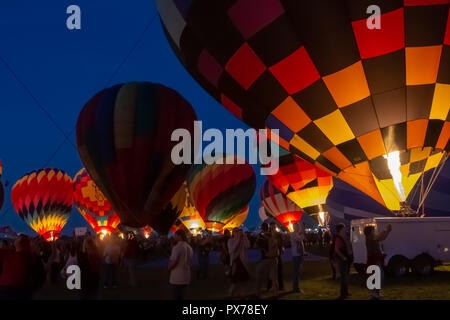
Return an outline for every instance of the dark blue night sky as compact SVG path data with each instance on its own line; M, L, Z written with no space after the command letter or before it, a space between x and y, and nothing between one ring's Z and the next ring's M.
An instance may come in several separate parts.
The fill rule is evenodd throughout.
M5 203L0 214L0 225L12 225L16 231L30 233L34 232L20 220L11 205L10 192L15 181L31 170L44 167L55 167L63 170L73 177L82 166L76 147L74 130L79 111L95 93L108 86L118 83L132 81L147 81L161 83L178 91L193 105L204 128L214 127L223 131L227 128L248 128L206 93L187 73L170 48L163 33L154 2L150 0L117 1L109 0L43 0L37 1L1 0L0 8L0 156L3 166L3 182L10 181L6 188ZM66 26L66 8L73 3L81 7L82 30L68 30ZM257 190L250 206L250 213L245 225L251 228L258 223L259 195ZM62 232L69 235L74 227L88 225L74 207L70 220ZM258 175L258 189L265 178Z

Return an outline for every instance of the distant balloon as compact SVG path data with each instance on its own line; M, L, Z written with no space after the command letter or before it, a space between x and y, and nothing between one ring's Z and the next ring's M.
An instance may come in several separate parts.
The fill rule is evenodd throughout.
M270 183L267 179L262 186L260 191L260 195L261 201L266 211L270 213L272 217L273 217L279 221L287 228L292 232L293 230L293 225L298 222L299 222L303 214L303 210L298 206L284 194Z
M450 55L450 24L448 0L422 1L378 0L382 30L371 30L367 25L369 1L243 0L238 1L174 0L156 0L157 6L166 36L177 57L197 82L230 112L254 128L268 128L279 132L281 146L332 175L354 186L391 210L398 210L423 172L435 168L450 149L449 137Z
M249 203L254 193L256 185L256 180L254 171L252 166L246 162L243 164L237 164L238 158L232 154L224 157L223 164L202 164L194 165L190 172L187 180L190 194L195 205L205 223L208 230L221 232L226 222L235 215L240 213ZM229 163L235 164L226 164L227 158Z
M225 222L225 226L222 228L225 230L227 229L231 231L235 228L238 228L242 226L246 219L248 215L249 209L248 205L247 207L242 210L242 211L235 215L231 218Z
M171 141L172 132L176 129L185 129L193 135L194 123L196 115L189 103L177 92L162 85L144 82L117 85L99 92L87 103L80 113L77 124L77 141L80 158L93 180L115 209L123 224L134 227L159 226L158 216L180 188L191 165L174 165L171 159L171 150L179 142Z
M111 233L116 229L120 222L120 220L110 203L104 196L102 192L98 188L85 169L83 167L74 178L74 201L79 211L96 233Z
M274 186L285 194L291 200L311 216L315 216L320 225L324 225L328 219L327 214L326 199L330 190L333 186L332 176L308 162L293 154L285 152L280 154L279 163L280 168L276 174L267 176L267 178Z
M34 170L17 181L13 187L11 193L12 204L19 215L26 223L47 241L53 241L58 239L61 230L64 226L69 218L73 203L73 184L70 176L61 170L52 168Z

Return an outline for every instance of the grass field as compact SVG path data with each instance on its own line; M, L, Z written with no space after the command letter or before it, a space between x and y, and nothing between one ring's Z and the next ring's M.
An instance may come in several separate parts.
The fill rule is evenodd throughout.
M383 287L384 299L400 300L419 299L417 300L440 299L450 300L450 266L439 266L435 271L433 275L425 277L416 276L411 274L403 278L397 279L386 277ZM332 280L330 267L327 261L306 261L303 266L301 285L304 294L296 294L290 293L291 287L290 281L292 272L290 261L285 261L283 270L285 287L285 291L280 293L280 299L295 300L299 299L306 300L336 299L339 294L339 280ZM119 288L112 290L101 289L98 296L99 299L148 299L152 300L171 299L171 292L168 282L168 273L165 268L160 267L156 268L142 267L137 270L138 288L131 288L127 286L128 281L125 270L121 270L119 278ZM197 280L193 271L193 280L188 289L186 298L195 300L202 299L214 300L226 298L229 283L223 273L222 265L210 265L209 280ZM35 299L80 299L79 293L66 289L64 281L56 287L47 284L35 295ZM365 278L352 270L350 278L350 299L365 300L369 298L369 293L365 285ZM253 280L249 284L249 292L253 291L255 284ZM316 249L314 254L324 254L324 250ZM251 264L251 275L254 275L255 264Z

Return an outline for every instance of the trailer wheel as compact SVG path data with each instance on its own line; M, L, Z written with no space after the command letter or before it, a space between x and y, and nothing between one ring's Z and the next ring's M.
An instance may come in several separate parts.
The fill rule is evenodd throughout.
M364 264L358 263L354 263L353 265L355 270L359 273L357 274L364 275L366 270L366 265Z
M434 267L434 263L433 259L429 256L425 254L421 254L414 258L412 262L412 271L416 274L421 276L425 276L430 275L433 271Z
M390 259L386 270L388 274L394 277L402 277L408 273L409 271L410 264L408 259L403 256L395 256Z

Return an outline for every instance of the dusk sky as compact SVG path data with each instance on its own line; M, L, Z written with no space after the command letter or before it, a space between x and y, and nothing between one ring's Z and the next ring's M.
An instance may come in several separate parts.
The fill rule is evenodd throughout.
M79 112L87 101L97 92L114 84L132 81L149 81L163 84L180 92L193 106L204 128L217 128L221 130L248 127L219 104L200 87L185 70L168 45L153 0L134 0L131 5L124 5L124 1L88 0L66 1L43 0L39 1L1 0L0 5L0 111L0 156L3 166L2 181L9 183L5 190L5 202L0 214L0 225L12 225L16 231L29 233L33 232L18 216L11 205L10 192L14 183L26 173L38 168L53 167L65 170L72 178L82 166L76 147L75 126ZM81 8L81 30L68 30L66 26L66 8L74 3ZM251 227L258 225L259 187L264 180L257 169L258 185L250 207L250 212L245 225ZM74 227L88 225L74 206L69 222L63 230L63 234L71 233Z

